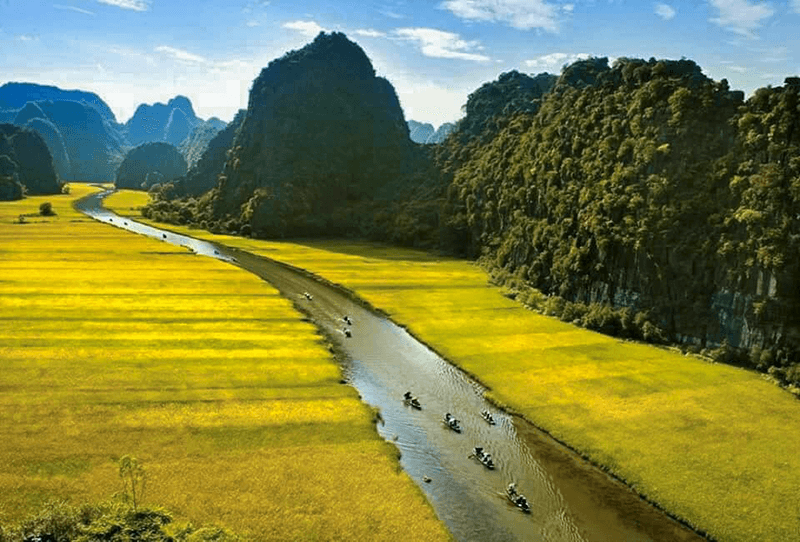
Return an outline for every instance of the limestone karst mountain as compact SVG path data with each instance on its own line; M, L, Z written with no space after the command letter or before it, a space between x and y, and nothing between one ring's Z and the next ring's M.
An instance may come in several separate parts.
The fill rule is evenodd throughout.
M403 169L410 166L412 149L403 113L393 87L386 79L377 76L371 62L362 49L342 33L320 33L312 43L271 62L254 81L246 113L217 186L212 193L211 209L215 217L231 216L255 232L266 235L282 235L290 231L295 235L340 233L358 231L360 220L373 218L354 209L380 198L391 198L405 178Z
M125 124L125 134L129 145L137 146L145 142L166 142L176 146L181 144L191 132L196 125L202 122L196 115L189 99L183 96L177 96L166 103L144 104L139 105L134 114Z
M422 123L412 120L407 121L409 128L411 140L417 143L426 144L436 144L441 143L455 128L455 123L443 123L438 128L434 129L433 125L429 123Z
M116 124L116 117L108 105L96 93L79 90L64 90L54 86L41 85L32 83L10 82L0 86L0 110L18 110L24 107L27 102L48 101L74 101L84 103L94 108L105 121Z
M209 144L226 125L217 119L209 119L209 121L201 122L194 127L192 131L178 146L180 152L186 158L189 170L198 162L205 152Z
M28 102L15 116L14 124L23 126L48 127L42 134L47 142L56 161L56 166L62 179L66 181L85 181L102 182L114 179L114 173L124 154L124 144L119 133L106 121L94 107L83 101L51 101ZM61 140L68 160L64 159L60 146Z
M129 151L117 170L115 184L116 188L142 189L146 190L155 185L173 181L186 173L187 167L185 159L173 145L163 142L154 142L143 144Z
M24 192L32 195L51 194L60 193L61 187L53 167L53 162L48 148L43 138L36 131L9 124L0 124L0 200L20 199Z

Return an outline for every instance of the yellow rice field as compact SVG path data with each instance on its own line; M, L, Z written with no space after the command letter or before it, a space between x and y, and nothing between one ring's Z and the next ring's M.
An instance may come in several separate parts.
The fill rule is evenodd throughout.
M625 342L575 327L532 312L503 296L500 289L489 285L486 273L475 265L416 251L348 241L272 242L217 235L168 225L168 229L212 239L302 267L348 288L391 315L429 345L490 387L493 399L519 413L629 482L641 493L721 541L800 541L800 402L757 374L648 345ZM127 192L111 197L110 206L136 217L138 207L148 200L145 194Z
M73 184L72 194L0 203L0 524L17 521L50 499L66 499L74 503L105 500L121 490L116 461L125 454L140 458L149 474L144 503L165 506L183 520L223 525L253 540L449 540L449 535L415 484L398 467L395 449L376 434L371 413L352 387L339 384L340 371L316 331L272 287L238 268L93 221L72 210L71 201L93 189ZM52 201L57 217L36 216L41 201ZM25 224L18 224L19 214L29 214Z

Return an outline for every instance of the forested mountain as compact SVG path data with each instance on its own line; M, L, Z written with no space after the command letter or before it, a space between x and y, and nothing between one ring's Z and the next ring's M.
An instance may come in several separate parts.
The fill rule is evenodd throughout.
M209 121L207 122L200 121L193 129L191 133L182 141L178 147L179 150L186 160L190 169L198 162L208 146L209 142L217 135L219 131L226 126L222 122L222 128L219 128L217 123Z
M14 123L21 126L30 125L37 126L52 125L58 133L44 133L46 141L51 145L51 152L57 159L57 166L63 180L92 181L106 181L114 177L114 173L124 154L124 143L120 135L98 112L94 107L78 101L41 101L27 104L15 116ZM63 159L63 154L59 144L62 140L68 159L68 165ZM40 122L31 123L35 119L40 119Z
M10 200L22 198L24 192L34 195L61 193L61 186L54 171L52 159L46 144L40 135L35 131L10 124L0 124L0 200Z
M745 102L743 93L711 79L692 61L620 59L611 67L605 58L590 58L565 67L561 75L506 73L469 95L464 117L441 145L413 145L391 85L376 76L363 51L341 34L321 34L312 44L272 62L255 81L246 115L229 151L216 187L190 203L167 200L186 193L166 191L148 210L163 219L206 224L209 228L269 237L354 234L407 244L432 246L483 260L499 278L518 289L535 288L549 295L544 310L595 329L624 336L682 343L693 348L717 348L718 358L768 369L781 380L800 381L800 261L800 135L797 97L800 79L788 78L784 87L761 89ZM532 304L545 303L531 293Z
M730 91L726 81L711 81L694 62L621 59L611 68L605 59L591 59L570 65L535 109L522 108L485 122L465 118L451 144L438 156L447 186L445 239L463 253L487 258L491 265L521 282L577 303L566 318L582 318L589 302L639 311L654 323L650 336L705 346L728 345L750 350L752 364L787 366L797 361L800 348L800 295L796 254L800 232L797 80L789 79L783 88L761 90L745 103L741 92ZM463 133L469 126L472 138Z
M48 147L52 156L55 170L60 179L66 180L71 178L71 162L66 148L66 144L62 135L58 128L44 114L40 117L32 118L23 124L24 126L37 132L41 135Z
M164 197L172 198L180 196L198 196L209 191L216 186L219 177L223 170L229 151L245 117L246 110L241 109L230 124L216 134L206 147L201 157L195 165L191 166L186 175L175 181L172 186L164 186Z
M23 108L27 102L48 101L72 101L84 103L94 108L105 121L116 124L116 118L109 106L95 93L78 90L65 90L52 86L48 86L31 83L10 82L0 86L0 110L17 110Z
M409 129L409 135L411 140L417 143L427 143L429 138L434 134L435 130L432 124L428 123L422 123L412 120L408 120L407 122Z
M202 122L196 115L189 99L183 96L177 96L166 103L156 103L152 105L140 104L133 115L125 125L127 141L132 145L136 146L145 142L166 142L176 146L180 145L197 125Z
M455 125L451 123L444 123L435 130L432 124L426 123L422 123L412 120L408 120L407 123L409 127L410 135L411 140L417 143L426 144L435 144L440 143L454 130Z
M254 81L246 114L236 136L217 186L212 191L206 214L209 221L238 223L263 236L339 234L358 232L374 223L372 213L366 210L378 200L393 198L407 180L406 170L413 166L413 147L398 99L388 80L376 76L370 61L361 49L342 34L321 34L310 44L271 62Z
M186 173L187 165L185 160L176 147L168 143L159 142L143 144L129 151L120 165L116 174L115 186L119 188L148 189L155 185L173 181Z

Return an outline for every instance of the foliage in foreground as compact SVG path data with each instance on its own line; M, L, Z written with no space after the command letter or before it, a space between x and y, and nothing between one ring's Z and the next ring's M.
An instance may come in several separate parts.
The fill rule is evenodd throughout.
M45 504L37 513L15 525L0 525L0 542L128 542L132 541L151 542L238 542L243 539L226 529L212 526L196 527L190 523L184 524L175 523L171 513L159 507L136 507L123 501L111 500L105 502L75 506L62 501L53 501Z

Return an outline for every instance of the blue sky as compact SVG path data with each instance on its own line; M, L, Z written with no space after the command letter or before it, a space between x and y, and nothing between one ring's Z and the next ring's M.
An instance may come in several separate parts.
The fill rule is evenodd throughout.
M688 0L684 1L568 0L313 0L309 1L265 0L0 0L0 82L26 81L94 91L109 103L120 121L126 121L140 103L164 102L179 93L190 97L200 117L217 116L228 122L239 107L245 107L252 80L269 61L310 41L321 30L341 30L363 47L378 71L395 85L407 118L437 124L458 119L469 92L512 68L530 74L546 71L558 74L564 64L584 56L694 59L710 77L729 80L731 87L750 93L761 86L782 84L784 77L800 73L800 0Z

